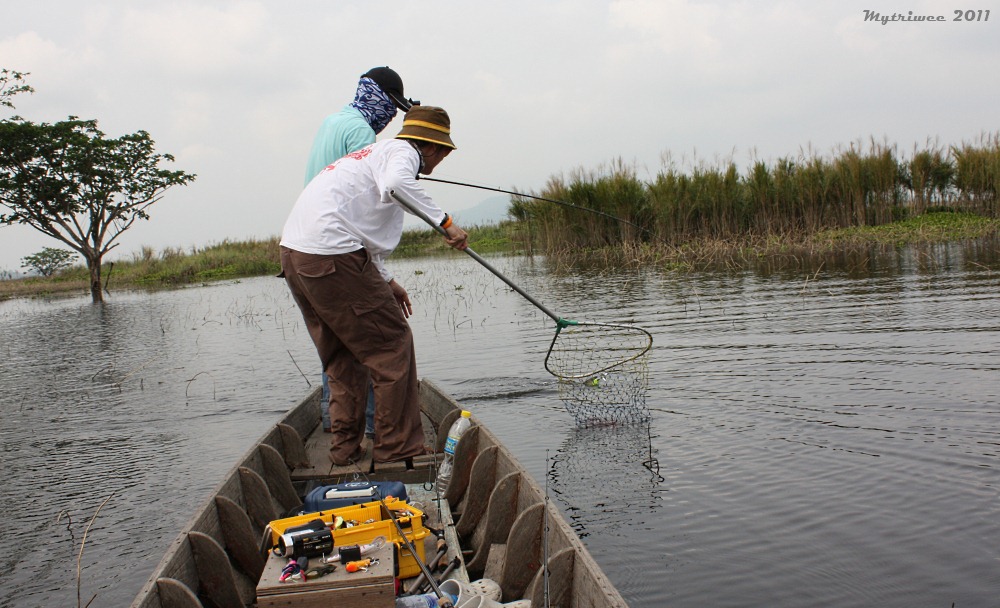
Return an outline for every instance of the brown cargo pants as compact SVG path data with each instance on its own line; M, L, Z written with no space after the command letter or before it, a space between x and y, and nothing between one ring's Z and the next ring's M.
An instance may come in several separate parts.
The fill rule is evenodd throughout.
M332 428L330 455L333 462L345 462L359 455L364 434L367 384L370 373L375 399L375 438L373 456L377 462L391 462L423 454L424 438L418 400L418 382L412 332L389 286L380 275L364 249L341 255L314 255L281 247L281 266L287 283L299 307L329 380L330 394L329 408Z

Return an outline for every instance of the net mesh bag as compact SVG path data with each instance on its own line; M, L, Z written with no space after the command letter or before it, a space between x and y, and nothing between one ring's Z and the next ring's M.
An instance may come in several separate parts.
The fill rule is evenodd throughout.
M627 424L649 420L649 411L646 405L648 382L648 355L652 345L652 336L645 330L631 325L563 322L557 330L545 362L546 369L557 378L560 398L579 426L590 426L608 424Z

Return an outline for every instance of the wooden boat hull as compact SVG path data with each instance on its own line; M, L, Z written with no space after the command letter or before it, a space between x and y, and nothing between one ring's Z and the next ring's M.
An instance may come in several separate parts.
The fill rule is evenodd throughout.
M373 466L367 461L351 467L333 467L326 456L328 438L319 429L319 390L294 407L247 453L169 547L164 557L131 605L135 608L184 608L200 606L254 606L256 589L267 559L266 524L301 506L302 489L311 483L346 480L361 475L371 480L403 480L419 499L434 506L435 527L444 530L450 553L447 557L461 564L450 577L465 581L488 577L500 583L504 602L530 598L534 606L546 606L546 586L542 565L548 557L548 606L598 607L627 605L557 509L549 503L540 488L498 439L473 417L473 425L459 441L452 481L440 502L428 489L438 456L420 457L408 467L403 463ZM423 379L420 389L425 426L440 453L447 432L461 408L433 382Z

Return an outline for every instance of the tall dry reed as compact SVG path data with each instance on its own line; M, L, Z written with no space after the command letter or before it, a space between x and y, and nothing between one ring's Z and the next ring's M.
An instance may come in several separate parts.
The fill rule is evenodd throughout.
M996 188L1000 175L1000 134L984 134L976 141L946 148L931 139L906 158L894 144L873 139L853 142L824 157L809 149L769 162L755 157L743 174L731 159L711 164L700 162L685 172L670 161L648 181L639 180L637 168L619 160L593 171L577 170L566 176L553 176L538 195L615 216L622 221L547 202L514 197L509 212L528 251L576 252L626 243L680 244L695 238L725 241L759 237L805 235L828 229L883 225L944 207L994 217L1000 214Z

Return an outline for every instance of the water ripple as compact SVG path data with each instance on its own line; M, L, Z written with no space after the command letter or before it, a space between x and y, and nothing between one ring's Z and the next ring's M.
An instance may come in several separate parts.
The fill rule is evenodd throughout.
M576 429L542 363L556 330L553 321L470 260L456 258L393 262L394 270L411 295L419 372L438 381L489 426L547 491L632 606L963 606L992 605L1000 594L1000 492L996 470L1000 467L1000 297L1000 265L989 251L954 248L899 252L882 259L846 256L843 264L789 271L675 274L652 271L551 272L543 259L497 258L500 270L560 315L581 320L634 321L654 333L647 404L652 416L647 425ZM83 529L109 496L90 533L82 565L83 600L97 593L96 605L127 605L181 527L242 453L319 379L318 361L295 306L281 281L264 278L158 293L115 293L103 307L79 298L0 302L0 462L5 474L0 506L8 517L3 539L13 550L0 567L0 607L67 605L75 601L75 561Z

